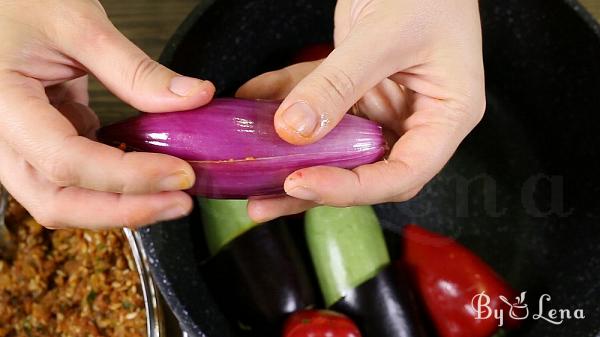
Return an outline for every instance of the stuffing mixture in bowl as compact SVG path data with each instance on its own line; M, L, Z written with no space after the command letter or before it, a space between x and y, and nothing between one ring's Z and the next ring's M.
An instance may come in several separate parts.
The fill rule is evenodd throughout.
M0 260L0 337L44 337L48 336L83 337L107 336L114 337L146 337L146 317L139 278L129 246L121 230L100 231L72 230L51 231L42 227L15 202L11 200L6 220L7 225L18 240L18 252L13 261Z

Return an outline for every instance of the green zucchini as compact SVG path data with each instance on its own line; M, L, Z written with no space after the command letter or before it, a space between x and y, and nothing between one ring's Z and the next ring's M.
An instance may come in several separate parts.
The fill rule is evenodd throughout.
M198 198L201 210L201 215L204 227L206 241L210 254L214 255L223 247L234 239L258 224L250 219L247 213L247 200L226 200L216 199Z
M322 206L307 211L305 219L305 229L307 241L325 302L328 307L344 297L346 293L372 278L390 264L390 259L382 229L374 211L370 206L361 206L345 208L338 208Z

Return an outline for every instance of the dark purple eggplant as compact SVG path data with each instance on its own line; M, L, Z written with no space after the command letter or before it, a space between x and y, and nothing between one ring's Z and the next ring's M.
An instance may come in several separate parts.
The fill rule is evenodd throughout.
M295 240L290 234L287 223L282 220L277 220L253 227L224 246L201 266L203 276L220 307L228 317L253 336L278 336L288 315L299 310L313 307L316 303L312 283L306 268L306 263Z
M333 310L345 314L354 320L361 330L363 337L423 337L428 335L422 325L416 301L408 287L401 287L394 266L389 266L376 276L357 287L346 292L345 296L329 308Z

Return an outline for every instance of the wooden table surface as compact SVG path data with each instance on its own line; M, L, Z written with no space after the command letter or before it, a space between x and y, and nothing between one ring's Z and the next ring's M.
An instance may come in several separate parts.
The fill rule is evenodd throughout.
M588 8L588 9L594 16L600 20L600 0L580 0L581 3Z
M128 37L156 60L160 54L164 45L180 23L187 15L201 0L101 0L110 17L116 26ZM115 121L129 115L135 114L135 110L124 104L107 91L96 81L92 79L90 84L91 106L98 114L103 123ZM597 18L600 18L600 0L580 0Z

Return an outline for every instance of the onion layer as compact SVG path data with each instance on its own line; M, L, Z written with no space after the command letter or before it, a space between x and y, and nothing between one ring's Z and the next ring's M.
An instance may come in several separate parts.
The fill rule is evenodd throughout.
M153 114L145 114L102 128L97 137L106 143L125 147L129 150L168 154L189 161L196 174L196 183L188 192L193 195L200 195L212 198L246 198L250 196L282 194L284 180L291 173L302 168L323 165L349 169L381 159L385 151L385 143L380 126L371 121L347 114L335 128L321 140L311 145L298 146L287 143L278 136L273 125L274 114L280 102L222 98L194 110Z

